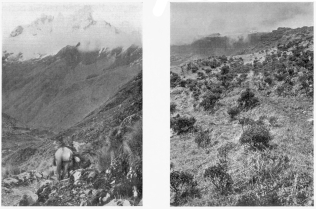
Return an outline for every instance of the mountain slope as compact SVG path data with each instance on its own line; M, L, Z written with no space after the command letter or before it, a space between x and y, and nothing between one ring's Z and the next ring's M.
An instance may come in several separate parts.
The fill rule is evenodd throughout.
M22 195L16 194L16 190L22 191L26 190L30 190L28 195L36 193L38 198L34 201L26 204L65 206L86 204L92 206L111 204L109 200L125 199L126 204L138 205L142 197L142 74L139 73L119 90L116 94L98 108L93 111L80 122L68 129L50 138L13 152L4 159L2 165L4 170L7 168L14 168L20 171L27 171L19 175L15 175L3 180L5 187L5 191L12 191L10 192L2 192L2 204L9 205L24 204ZM55 179L51 176L53 155L56 150L54 142L63 141L67 146L74 142L79 144L79 151L82 162L89 162L87 166L82 169L75 170L71 175L70 179L62 181L53 185L51 180L45 180L45 178ZM106 137L112 137L116 130L125 130L121 138L114 138L111 143L120 144L120 140L124 141L126 147L128 143L129 150L134 158L126 164L119 152L115 154L115 163L110 165L109 153L107 149ZM27 177L15 184L10 180L21 179L20 175ZM33 170L36 170L36 184L31 178L35 176ZM85 193L84 199L81 191L91 191ZM80 180L80 184L76 183ZM42 191L46 188L46 192Z
M52 157L55 151L55 146L52 142L62 140L65 144L69 144L73 141L86 144L87 148L91 153L101 149L104 142L102 136L109 135L110 131L117 127L119 127L122 123L131 127L138 123L141 123L142 119L142 77L140 72L139 74L126 84L112 97L98 108L93 111L81 121L69 128L51 137L47 138L40 143L32 146L36 151L24 161L18 162L15 161L14 165L26 170L31 170L35 169L39 171L45 170L51 166ZM21 150L13 153L7 158L9 163L20 157ZM95 158L95 154L91 157ZM3 163L7 163L5 159ZM93 160L97 163L96 159Z
M177 57L186 57L195 56L203 58L214 55L218 56L223 55L229 56L230 55L243 54L247 54L276 47L279 44L284 44L290 40L295 41L295 39L300 40L307 41L312 41L313 35L313 27L304 27L295 29L287 28L283 28L281 27L271 32L252 33L233 38L229 36L211 36L202 38L197 40L190 44L186 45L175 45L171 46L171 54Z
M39 127L58 131L69 127L79 121L91 111L99 106L106 101L118 91L118 89L141 71L141 65L142 49L135 46L131 46L125 50L118 48L112 50L104 49L99 51L85 52L79 51L78 47L72 46L68 46L60 50L55 56L50 56L40 59L35 59L19 62L12 62L8 61L3 63L3 111L19 120L30 127Z

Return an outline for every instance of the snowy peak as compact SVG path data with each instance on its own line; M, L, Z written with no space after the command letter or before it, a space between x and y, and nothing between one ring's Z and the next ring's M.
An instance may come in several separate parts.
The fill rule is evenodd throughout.
M37 58L39 54L42 55L52 55L57 53L62 48L68 45L76 45L79 41L81 44L78 50L85 51L92 51L99 50L103 48L112 48L120 47L127 48L132 45L140 45L141 41L141 34L131 31L126 32L115 27L109 23L103 20L95 20L93 16L93 11L90 6L85 6L70 15L64 16L60 12L56 17L47 15L43 15L28 25L20 25L12 31L9 37L5 37L3 43L3 49L10 53L14 56L20 53L23 54L23 60ZM132 27L126 22L123 24L127 27Z
M71 18L72 26L70 27L74 30L78 30L82 29L84 30L88 28L93 25L96 25L97 23L98 22L94 20L92 14L92 10L90 6L86 6L81 9L78 10Z
M43 14L42 16L34 21L30 24L25 26L19 26L11 32L10 37L13 38L22 34L27 33L34 36L55 32L61 29L65 32L80 31L85 30L93 26L97 25L97 27L103 27L112 28L111 24L110 24L105 21L98 21L94 20L92 14L93 12L90 6L86 6L80 9L72 15L66 19L60 12L56 18L53 16ZM118 32L117 28L113 29Z

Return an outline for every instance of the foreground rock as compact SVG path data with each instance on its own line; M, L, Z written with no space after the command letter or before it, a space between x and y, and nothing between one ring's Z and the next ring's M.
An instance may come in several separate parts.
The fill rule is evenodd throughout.
M36 194L38 197L37 201L32 205L43 206L104 206L102 205L111 206L127 206L138 205L141 199L141 187L139 176L136 171L131 170L123 175L120 169L118 172L117 167L113 166L105 172L100 172L94 169L79 169L71 172L70 178L59 181L55 181L53 182L48 180L42 183ZM119 172L122 175L118 175Z

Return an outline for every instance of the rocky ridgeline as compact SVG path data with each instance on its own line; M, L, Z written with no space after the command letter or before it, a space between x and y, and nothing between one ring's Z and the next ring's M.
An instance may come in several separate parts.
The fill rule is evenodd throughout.
M6 194L15 193L20 193L21 199L15 206L99 206L129 206L142 204L141 201L141 189L139 187L141 180L140 173L130 168L125 175L118 166L114 164L110 168L103 172L91 168L74 170L70 174L70 178L59 181L57 181L55 176L51 176L46 172L29 171L3 179L2 184L2 192ZM33 184L38 183L39 187L35 193L28 190L23 192L19 192L19 188Z

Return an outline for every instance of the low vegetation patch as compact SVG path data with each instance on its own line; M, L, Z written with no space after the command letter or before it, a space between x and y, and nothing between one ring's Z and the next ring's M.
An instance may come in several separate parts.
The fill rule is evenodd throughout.
M232 120L234 120L236 116L240 113L240 110L238 106L234 106L230 108L227 110L227 112Z
M176 132L179 135L183 133L186 133L194 130L195 129L194 125L196 121L197 120L193 117L189 117L177 115L178 116L174 116L176 117L171 118L171 127L175 133Z
M263 150L269 147L269 143L272 139L272 138L269 131L265 126L261 125L254 124L249 127L244 131L239 140L239 141L241 144L249 146L252 150L253 149Z
M202 103L201 101L200 106L204 108L205 111L208 111L213 109L215 105L216 102L220 99L220 95L215 93L215 94L212 92L208 92L203 98Z
M204 172L204 178L206 178L210 180L215 187L217 191L218 191L223 195L228 195L232 190L233 181L231 177L227 172L227 167L226 169L224 165L218 164L207 168Z
M195 138L195 142L198 146L200 148L205 148L211 145L212 141L212 139L210 135L210 133L213 131L212 130L207 130L209 129L205 130L200 130L197 134Z
M190 198L201 197L200 192L197 186L197 182L194 179L194 175L184 171L172 171L170 174L170 184L171 194L174 194L173 203L176 207L177 206L185 204Z
M174 103L171 103L170 106L170 113L173 114L176 110L176 106L178 106Z
M259 100L252 91L248 88L246 90L242 92L238 100L239 107L243 108L244 109L250 109L254 107L259 104Z

